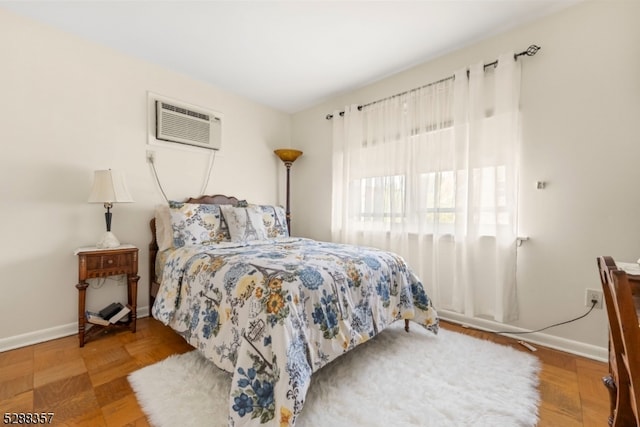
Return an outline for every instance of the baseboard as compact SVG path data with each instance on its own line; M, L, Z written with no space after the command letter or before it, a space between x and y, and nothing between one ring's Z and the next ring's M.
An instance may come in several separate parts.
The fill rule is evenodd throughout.
M62 325L14 336L5 338L0 338L0 352L6 351L48 341L55 339L74 335L78 333L78 326L77 322ZM149 307L145 306L137 309L137 318L147 317L149 314Z
M573 354L598 361L604 362L608 362L608 349L606 348L554 336L538 332L532 332L525 335L511 335L508 333L502 334L512 338ZM438 310L438 314L441 319L462 325L467 325L474 328L491 332L497 331L524 332L528 330L493 321L479 318L470 318L454 312L443 310Z
M570 353L602 362L608 362L608 351L607 347L601 347L541 333L530 333L525 336L519 335L512 335L504 334L516 339ZM59 338L77 334L77 322L67 324L28 333L0 339L0 352L6 351ZM444 310L438 310L439 316L444 320L488 331L495 331L499 330L517 332L525 332L527 330L484 319L466 317L457 313ZM149 306L137 308L137 318L149 317Z

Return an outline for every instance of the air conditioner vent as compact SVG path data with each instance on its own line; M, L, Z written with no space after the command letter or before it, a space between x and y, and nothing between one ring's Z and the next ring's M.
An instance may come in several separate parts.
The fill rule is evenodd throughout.
M188 107L172 104L162 101L156 101L156 138L160 140L175 142L203 147L216 150L220 149L221 141L221 120L212 113L201 111L197 111Z

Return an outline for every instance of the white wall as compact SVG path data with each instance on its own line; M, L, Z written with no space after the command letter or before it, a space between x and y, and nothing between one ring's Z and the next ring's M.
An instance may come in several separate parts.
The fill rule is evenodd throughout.
M521 314L514 327L535 329L585 313L585 288L600 289L595 260L598 255L611 255L619 261L635 261L640 255L640 166L640 139L637 124L640 119L640 26L636 25L640 12L640 1L586 1L516 29L452 53L294 115L292 125L292 144L305 152L292 169L293 228L299 233L322 240L330 240L331 168L331 122L325 119L326 114L350 104L364 104L447 77L455 70L480 61L491 62L502 52L523 50L531 44L543 46L535 57L523 59L522 110L524 119L520 203L520 234L532 237L518 252L518 291ZM582 320L533 335L535 341L600 358L606 357L607 322L604 310L598 310ZM502 327L475 319L461 318L464 322L492 327ZM534 190L537 179L548 182L546 190Z
M153 214L153 206L163 201L146 162L147 138L147 91L153 92L224 113L222 150L217 156L206 194L230 194L258 203L282 203L283 165L273 153L273 149L288 146L290 141L290 116L205 84L41 25L0 9L0 143L3 149L0 159L0 205L2 209L0 225L0 351L10 347L77 331L77 259L73 254L74 248L93 245L104 231L104 207L87 203L94 170L110 168L124 170L135 203L115 205L112 230L123 243L132 243L140 248L138 305L143 311L147 310L149 221ZM209 152L202 149L175 149L155 147L159 175L169 198L178 200L199 195L207 169ZM102 282L94 282L86 295L89 308L100 308L112 300L126 296L123 280L108 280L100 290L93 289Z

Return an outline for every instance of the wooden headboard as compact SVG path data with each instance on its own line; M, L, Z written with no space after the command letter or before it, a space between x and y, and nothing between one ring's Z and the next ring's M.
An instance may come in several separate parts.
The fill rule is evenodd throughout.
M152 239L149 245L149 311L151 316L151 309L152 307L159 289L159 283L155 275L155 265L158 248L156 230L155 218L150 219L150 227L152 235ZM240 202L240 200L232 196L218 195L204 195L196 198L190 198L184 201L186 203L209 204L230 205L237 206Z

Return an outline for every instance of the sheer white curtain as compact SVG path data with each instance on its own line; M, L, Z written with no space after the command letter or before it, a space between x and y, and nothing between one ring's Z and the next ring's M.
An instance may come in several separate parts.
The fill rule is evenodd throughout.
M374 103L359 110L356 106L347 106L342 118L336 111L333 116L333 199L332 233L335 241L372 246L394 251L403 256L420 276L437 308L452 310L468 316L483 316L503 322L515 319L517 315L515 276L516 248L520 68L512 53L500 56L496 69L485 71L481 63L455 73L456 77Z

